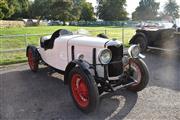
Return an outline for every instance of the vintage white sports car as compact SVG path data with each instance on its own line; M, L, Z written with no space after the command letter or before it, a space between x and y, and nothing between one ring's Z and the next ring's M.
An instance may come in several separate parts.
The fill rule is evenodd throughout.
M35 46L29 45L27 48L27 52L28 62L31 70L35 72L38 70L38 64L41 63L50 66L56 70L60 73L64 75L64 83L69 85L69 89L74 102L79 109L86 113L91 112L95 110L99 102L99 95L104 92L111 92L119 88L125 87L130 90L137 92L145 88L149 80L149 73L146 65L140 57L144 57L140 53L139 47L137 45L133 45L128 49L128 53L124 53L123 45L120 41L108 39L104 34L100 34L95 37L91 37L87 35L79 34L75 34L69 31L62 29L56 31L50 36L45 36L40 39L40 46L36 48Z

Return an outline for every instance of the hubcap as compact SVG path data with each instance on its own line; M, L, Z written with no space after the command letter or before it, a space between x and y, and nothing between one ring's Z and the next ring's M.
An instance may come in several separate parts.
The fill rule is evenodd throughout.
M135 82L137 83L133 84L133 86L137 85L141 82L142 74L141 76L141 71L139 67L135 62L131 62L130 65L131 63L132 75L131 77L135 80L137 81Z
M87 85L81 75L77 74L75 74L72 76L71 85L72 93L75 100L81 108L84 108L88 106L89 102L89 94Z

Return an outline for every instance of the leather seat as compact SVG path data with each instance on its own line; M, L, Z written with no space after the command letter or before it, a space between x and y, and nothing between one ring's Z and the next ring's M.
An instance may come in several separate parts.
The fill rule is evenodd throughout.
M51 35L47 36L44 36L40 38L40 44L42 48L46 48L45 47L44 43L49 40L50 40L51 36Z
M51 35L53 36L49 36L41 37L40 42L41 47L45 49L45 50L50 49L52 49L54 45L54 42L56 38L62 35L72 35L72 32L69 31L64 29L60 29L56 31Z

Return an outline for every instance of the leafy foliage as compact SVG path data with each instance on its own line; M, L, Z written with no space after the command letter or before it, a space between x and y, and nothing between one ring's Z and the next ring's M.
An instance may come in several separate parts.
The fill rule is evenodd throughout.
M95 16L94 12L94 8L93 8L92 4L87 2L88 3L84 2L82 5L81 11L80 20L91 21L97 20L96 19L94 16Z
M31 4L30 8L29 13L31 17L40 19L48 17L50 9L50 7L49 7L51 3L51 0L36 0Z
M175 0L168 0L168 1L165 5L164 9L164 13L169 16L173 17L173 19L178 18L180 15L179 11L180 5L179 7Z
M100 19L102 19L106 21L112 21L123 20L127 19L127 14L128 14L125 9L126 4L126 0L97 0L98 4L97 11L97 15L98 15Z
M30 12L32 17L38 18L39 20L43 18L63 21L64 25L65 23L65 21L70 21L82 19L80 20L92 20L93 18L94 13L93 12L93 8L91 4L86 2L85 0L35 0L31 7Z
M4 18L8 12L8 6L6 1L5 0L1 0L0 3L0 19Z
M27 0L1 0L0 3L0 19L4 19L11 18L15 17L16 18L20 17L24 12L27 12L29 5L29 1Z
M9 18L13 13L14 15L15 9L13 2L9 2L8 0L1 0L0 3L0 19L7 18Z
M50 12L51 18L63 21L65 24L65 20L66 21L73 19L74 15L73 17L73 13L72 15L71 12L73 9L73 1L69 0L63 1L65 0L56 0L55 3L54 1L50 7L51 8Z
M136 8L135 12L132 13L132 19L135 20L152 20L156 18L158 13L159 5L160 4L154 1L156 0L142 0L139 2L139 6Z
M29 3L29 1L27 0L18 0L18 2L16 6L16 9L15 14L13 14L11 18L17 19L16 18L28 17Z

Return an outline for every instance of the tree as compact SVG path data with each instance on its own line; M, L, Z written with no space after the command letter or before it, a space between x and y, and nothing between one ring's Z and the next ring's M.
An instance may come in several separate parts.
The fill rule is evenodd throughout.
M81 11L80 20L90 21L94 21L95 19L94 9L91 3L86 2L85 1L82 5Z
M63 25L65 25L65 22L71 20L73 20L74 17L72 13L71 15L71 13L73 9L73 1L69 0L55 0L57 1L53 2L50 8L51 8L51 13L50 11L51 17L52 18L58 20L59 20L63 21Z
M172 17L174 19L179 17L180 15L179 11L179 7L175 0L167 0L169 1L165 4L164 11L165 14Z
M0 18L3 19L10 19L15 18L15 19L22 15L22 13L27 12L29 5L29 1L27 0L1 0L0 3Z
M38 19L37 24L38 26L39 24L41 19L45 19L49 18L50 20L51 16L51 13L50 15L51 8L49 7L51 7L53 3L52 0L33 0L35 1L31 3L29 10L29 15L31 18L35 18Z
M14 7L15 4L16 3L9 0L1 0L0 3L0 19L4 19L8 18L12 15L14 14L15 10L15 5Z
M97 10L97 14L99 18L104 20L109 21L123 20L127 19L127 14L128 14L125 9L126 4L126 0L97 0L98 4Z
M47 19L59 20L63 21L64 26L65 24L65 22L68 21L74 20L78 20L80 16L80 4L82 0L50 0L35 0L32 5L30 9L30 14L33 18L37 18L38 20L39 21L46 18Z
M142 0L139 2L139 6L136 8L135 12L132 13L132 19L135 20L152 20L156 18L158 13L159 5L160 4L154 1L156 0Z
M17 0L17 2L15 8L15 13L10 17L13 19L21 18L26 17L28 17L29 3L29 1L27 0Z
M16 4L15 5L15 13L9 18L13 19L24 18L25 16L25 18L29 17L28 14L29 7L30 3L29 0L18 0Z
M86 1L84 0L73 0L73 8L71 12L73 18L70 19L72 20L79 20L81 14L82 4Z
M7 1L3 0L1 1L0 2L0 19L3 19L6 15L7 17L7 13L9 12L8 4L7 6Z
M80 20L78 19L88 20L92 20L94 15L93 10L93 8L91 4L86 2L86 0L34 0L34 1L31 6L29 12L31 17L34 18L38 19L39 22L42 19L50 19L63 21L64 26L66 21Z

